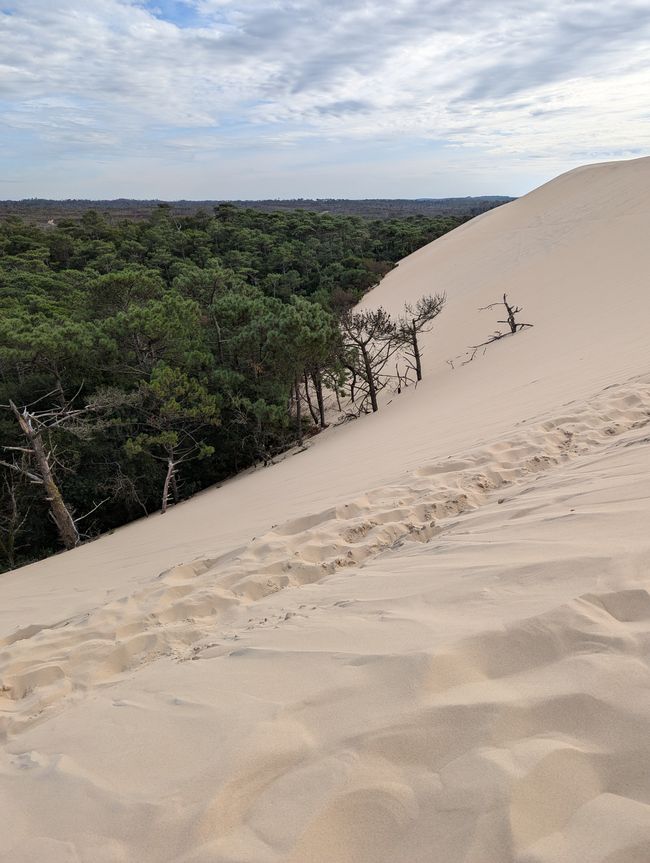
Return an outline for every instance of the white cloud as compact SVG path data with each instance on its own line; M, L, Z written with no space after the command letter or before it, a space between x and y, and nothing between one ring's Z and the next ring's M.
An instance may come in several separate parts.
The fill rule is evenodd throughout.
M506 157L566 167L585 158L650 152L647 94L650 90L650 8L646 0L622 0L614 5L585 0L503 0L499 4L475 0L178 0L57 0L22 0L6 5L11 14L0 13L0 119L10 154L21 152L28 137L31 157L44 163L79 153L79 158L126 161L143 151L168 162L174 152L182 159L257 148L256 170L275 164L269 152L278 148L302 151L304 163L329 146L344 149L360 141L374 147L430 141L481 154L486 165Z

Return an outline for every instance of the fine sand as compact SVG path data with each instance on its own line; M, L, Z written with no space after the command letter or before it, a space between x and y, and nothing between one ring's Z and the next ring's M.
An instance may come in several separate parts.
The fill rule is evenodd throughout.
M301 451L76 550L0 577L0 861L14 863L512 863L648 863L650 858L650 257L650 158L578 169L468 224L403 260L363 302L395 311L424 293L446 291L448 304L425 343L423 383L386 398L379 413L326 431ZM468 348L490 336L501 313L480 309L506 292L534 327L490 346L465 365Z

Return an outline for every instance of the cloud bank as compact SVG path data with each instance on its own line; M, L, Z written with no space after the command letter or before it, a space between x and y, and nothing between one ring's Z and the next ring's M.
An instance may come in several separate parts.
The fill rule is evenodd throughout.
M0 0L0 198L27 195L79 196L240 197L311 195L416 196L494 192L517 193L560 170L581 162L650 154L650 40L650 7L646 0L623 0L615 4L572 0L453 0L150 0Z

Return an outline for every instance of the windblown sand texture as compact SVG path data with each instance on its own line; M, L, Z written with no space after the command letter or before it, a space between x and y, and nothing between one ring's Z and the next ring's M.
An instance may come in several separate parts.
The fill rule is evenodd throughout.
M0 577L0 861L23 863L527 863L649 863L650 846L650 158L578 169L468 224L405 259L364 301L394 311L425 293L446 291L448 306L425 341L425 380L384 404L378 414L326 431L303 452L214 488L161 516L150 517L82 548ZM501 314L477 310L499 299L505 290L535 327L498 342L464 366L467 347L488 338Z

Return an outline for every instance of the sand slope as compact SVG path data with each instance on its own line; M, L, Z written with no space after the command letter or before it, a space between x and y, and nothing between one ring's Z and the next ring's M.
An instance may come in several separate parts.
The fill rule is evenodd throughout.
M645 863L650 857L650 605L649 580L650 358L647 224L650 213L650 159L582 168L474 221L404 260L365 301L395 309L429 291L446 290L449 305L425 345L425 379L370 417L325 433L308 450L75 551L0 578L0 732L5 740L0 758L0 861L105 861L425 863ZM477 311L505 291L523 307L534 328L494 345L468 365L460 365L467 347L489 336L500 314Z

